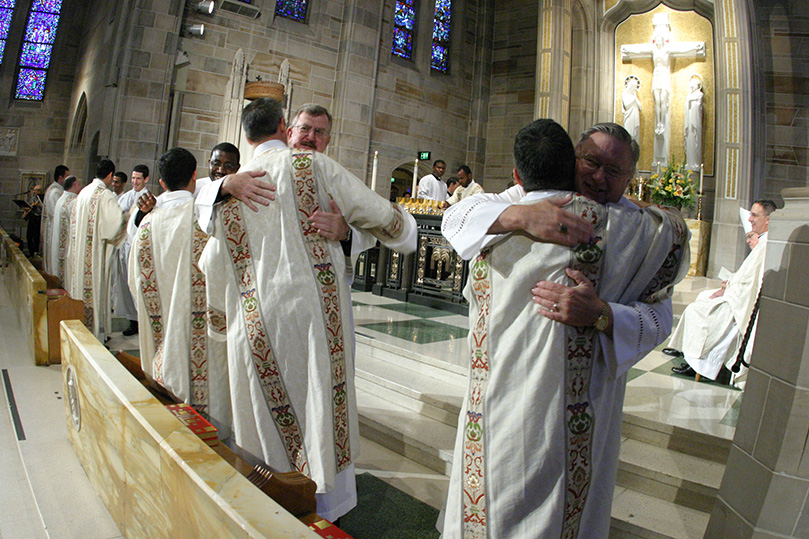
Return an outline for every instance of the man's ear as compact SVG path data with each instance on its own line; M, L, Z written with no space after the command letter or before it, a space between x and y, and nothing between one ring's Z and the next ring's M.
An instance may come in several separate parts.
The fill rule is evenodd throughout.
M523 186L523 182L516 168L513 168L512 173L513 178L516 184Z
M166 191L168 191L168 189L165 183L161 177L159 180L159 182L160 186Z

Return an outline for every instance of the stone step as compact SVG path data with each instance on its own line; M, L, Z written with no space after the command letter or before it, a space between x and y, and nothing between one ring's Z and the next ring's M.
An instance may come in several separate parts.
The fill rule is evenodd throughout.
M634 490L617 487L614 495L611 519L610 539L693 539L703 537L710 515L709 513L693 509Z
M625 438L621 444L617 481L618 485L687 507L708 513L712 508L718 492L725 466L726 465L631 439Z
M624 437L650 444L654 446L664 448L724 465L727 461L731 446L732 440L694 431L625 413L623 417L622 433Z

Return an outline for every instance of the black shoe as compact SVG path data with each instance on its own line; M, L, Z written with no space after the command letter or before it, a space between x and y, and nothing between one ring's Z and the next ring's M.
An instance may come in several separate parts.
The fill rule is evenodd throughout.
M138 322L136 321L130 321L129 327L121 333L125 336L132 336L138 334Z
M691 377L696 377L696 372L691 366L686 363L682 363L680 367L672 367L672 372L676 374Z
M684 354L680 351L672 348L664 348L663 351L664 354L675 357L682 357L683 355Z

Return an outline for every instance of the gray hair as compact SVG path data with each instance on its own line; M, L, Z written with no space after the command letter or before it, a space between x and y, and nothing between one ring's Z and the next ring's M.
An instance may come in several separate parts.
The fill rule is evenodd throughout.
M618 140L629 144L633 163L633 168L632 173L634 173L640 154L640 150L638 142L634 139L624 127L614 122L602 122L594 125L584 131L576 147L577 149L589 138L596 132L603 133Z
M320 105L313 103L306 103L297 109L289 126L295 126L299 117L302 113L306 113L314 117L317 117L325 115L327 117L330 129L332 122L332 116L326 108Z

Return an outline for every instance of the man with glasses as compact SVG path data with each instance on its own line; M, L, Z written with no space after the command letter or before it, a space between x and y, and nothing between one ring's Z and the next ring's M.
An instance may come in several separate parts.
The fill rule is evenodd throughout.
M609 323L607 330L600 333L600 343L606 359L616 366L616 376L620 376L658 345L671 333L673 317L670 296L656 303L630 302L625 305L601 300L592 284L580 272L570 269L567 274L576 283L573 287L541 280L533 289L534 302L543 307L539 312L546 317L572 326L591 327L606 319ZM463 259L469 259L501 234L522 231L539 241L569 246L588 241L592 233L592 226L579 217L559 208L568 201L568 197L560 197L531 204L515 205L525 194L521 186L517 185L499 194L478 194L451 206L444 214L441 231ZM629 209L638 209L637 205L622 195L634 174L640 151L637 143L622 126L610 122L597 124L584 131L576 148L576 168L574 180L576 192L602 204L613 203Z

